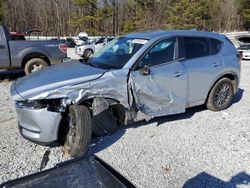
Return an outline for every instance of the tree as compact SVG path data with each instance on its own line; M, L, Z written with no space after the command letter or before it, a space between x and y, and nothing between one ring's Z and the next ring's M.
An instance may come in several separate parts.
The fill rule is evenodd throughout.
M85 31L90 35L119 35L131 32L159 29L185 29L196 28L201 30L216 31L222 32L246 29L250 29L250 0L34 0L0 0L0 22L4 22L11 31L24 31L28 29L35 28L43 31L42 35L62 36L69 35L76 35L81 31Z
M209 1L205 0L196 0L198 1L190 0L182 0L178 1L173 2L173 8L169 11L167 13L167 23L168 21L167 28L170 29L189 29L193 28L202 29L206 29L207 24L211 18L209 14Z
M3 7L3 0L0 0L0 24L4 23L3 22L3 14L4 16Z
M71 25L76 26L78 26L78 28L83 28L84 26L84 29L86 32L91 34L94 35L98 34L98 32L95 27L95 22L99 21L99 19L101 18L97 17L97 1L95 0L74 0L75 4L80 8L80 12L73 12L72 16Z
M240 12L242 16L243 20L243 25L246 30L249 30L250 28L250 0L240 0Z
M209 14L211 15L211 19L209 23L209 30L214 31L218 31L220 32L237 30L241 29L241 21L240 16L238 13L239 8L239 4L237 0L211 0L209 4Z

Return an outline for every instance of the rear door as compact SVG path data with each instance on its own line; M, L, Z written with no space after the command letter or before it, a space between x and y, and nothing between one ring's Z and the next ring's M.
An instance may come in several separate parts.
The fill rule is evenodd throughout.
M187 96L187 100L188 106L192 106L202 104L205 100L211 86L215 79L220 73L224 69L224 65L223 60L218 54L221 46L221 42L216 40L216 39L212 39L203 37L183 37L182 43L185 53L184 52L185 60L182 62L185 67L188 73L187 77L188 83ZM213 45L213 41L211 40L215 40L214 43L218 42L217 46Z
M0 67L5 68L5 67L9 67L10 65L9 52L8 43L9 37L9 33L5 27L0 27L0 33L1 31L0 36Z
M178 59L178 45L177 38L174 37L161 40L150 49L138 62L134 71L131 72L130 78L130 82L132 82L132 89L133 93L136 103L138 109L143 113L150 117L150 118L160 116L171 114L181 113L185 111L186 100L187 90L187 74L185 69L181 62Z

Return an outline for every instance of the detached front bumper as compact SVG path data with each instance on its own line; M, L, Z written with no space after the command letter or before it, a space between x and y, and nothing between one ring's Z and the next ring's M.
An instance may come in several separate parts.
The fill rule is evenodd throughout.
M39 109L27 108L16 105L16 109L18 117L18 122L21 135L25 138L33 142L43 145L48 145L58 139L58 131L59 127L62 117L60 113L56 112L51 112L46 109L48 108Z

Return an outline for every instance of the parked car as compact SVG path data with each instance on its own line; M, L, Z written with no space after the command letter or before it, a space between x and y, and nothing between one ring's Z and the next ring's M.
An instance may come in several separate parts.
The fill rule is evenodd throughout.
M250 44L250 34L243 34L239 35L235 37L238 43L242 45L245 44Z
M102 37L100 38L96 41L89 41L84 43L86 44L82 45L78 46L78 44L75 48L75 53L80 56L84 58L88 58L95 52L99 50L105 45L109 42L113 40L115 38L113 37Z
M67 47L64 40L55 40L39 41L17 40L12 40L13 34L11 38L11 35L5 26L0 26L0 68L6 68L4 69L13 68L23 68L26 74L29 74L52 64L56 64L61 63L63 59L67 57Z
M250 60L250 44L243 44L245 45L241 45L238 49L238 50L242 55L242 59L249 60Z
M77 46L84 45L89 39L88 38L88 34L85 32L81 32L78 34L78 38L74 40Z
M67 47L73 47L73 49L76 45L76 44L73 38L66 38L66 43Z
M205 104L208 109L215 111L224 110L232 104L234 96L238 90L240 75L240 61L239 54L234 46L226 36L220 34L187 30L188 31L158 31L135 33L120 37L110 42L86 61L74 61L46 68L27 77L21 78L11 85L11 94L16 106L18 117L18 123L21 134L26 138L37 143L48 145L55 141L60 141L69 155L74 156L83 155L87 150L92 134L100 136L114 132L119 124L127 124L144 119L148 120L155 117L164 116L172 114L184 113L187 108Z

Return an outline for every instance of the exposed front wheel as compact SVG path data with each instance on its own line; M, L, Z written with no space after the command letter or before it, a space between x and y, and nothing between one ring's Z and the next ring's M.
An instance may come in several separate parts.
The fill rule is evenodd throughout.
M24 68L25 72L26 75L31 74L29 73L35 72L43 68L48 66L48 64L45 60L38 58L35 58L31 59L26 63Z
M233 85L231 80L227 78L223 78L217 82L211 91L208 98L207 103L207 108L214 111L218 111L223 110L229 107L232 103L234 95L234 90Z
M91 139L92 133L91 119L91 115L89 110L87 107L79 105L77 106L73 105L69 107L69 114L68 121L69 129L67 134L63 148L66 154L71 156L72 157L77 157L85 154L86 153Z

